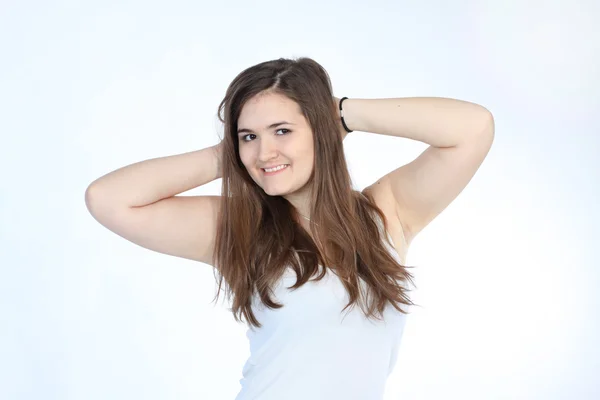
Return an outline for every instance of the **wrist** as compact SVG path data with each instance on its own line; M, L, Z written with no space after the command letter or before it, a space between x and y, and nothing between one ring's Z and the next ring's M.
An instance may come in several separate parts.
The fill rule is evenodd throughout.
M214 156L215 167L216 173L216 178L214 179L222 178L222 148L223 143L222 140L219 144L212 146L212 148Z

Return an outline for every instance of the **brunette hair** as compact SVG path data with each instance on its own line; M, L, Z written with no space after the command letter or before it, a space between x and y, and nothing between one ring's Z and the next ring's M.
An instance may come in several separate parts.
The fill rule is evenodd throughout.
M261 327L252 309L252 297L255 293L266 307L278 309L284 306L271 299L272 289L287 268L292 267L298 279L290 289L295 290L320 271L319 264L328 267L322 269L315 280L322 280L328 268L340 278L349 295L350 301L342 311L356 303L360 298L359 277L366 283L372 300L365 311L362 297L360 303L367 318L381 316L388 300L398 311L407 314L398 304L413 305L403 284L407 281L413 282L413 275L393 258L383 244L383 239L391 246L386 234L387 226L384 215L369 194L353 190L351 179L347 166L329 76L323 67L311 58L303 57L295 59L281 58L260 63L244 70L231 82L218 108L218 118L224 125L224 136L222 140L222 179L221 208L217 230L213 265L220 276L217 299L224 279L228 287L226 291L228 299L233 298L231 311L238 322L242 314L251 325ZM242 107L251 98L262 93L275 93L283 95L297 103L313 132L315 166L309 180L313 188L311 196L310 226L318 245L297 221L297 211L284 197L267 195L252 179L240 159L237 126ZM379 231L380 220L385 230Z

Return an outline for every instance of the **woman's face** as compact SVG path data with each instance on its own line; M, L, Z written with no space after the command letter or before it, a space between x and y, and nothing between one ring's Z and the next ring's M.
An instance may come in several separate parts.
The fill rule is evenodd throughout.
M270 93L261 93L248 100L244 105L238 120L238 138L240 158L252 179L263 189L266 194L273 196L285 196L298 192L306 186L313 170L314 160L314 146L312 129L302 114L299 105L292 100L280 94ZM281 170L276 172L268 172L263 169L276 166L288 165Z

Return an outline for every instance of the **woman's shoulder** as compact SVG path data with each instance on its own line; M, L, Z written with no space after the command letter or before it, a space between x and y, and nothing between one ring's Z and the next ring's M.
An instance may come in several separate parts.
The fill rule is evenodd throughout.
M382 191L378 190L376 185L371 185L363 190L361 194L371 197L379 209L383 212L388 230L387 232L392 240L394 248L403 261L401 262L405 262L406 255L408 250L409 244L397 214L396 209L395 202L391 199Z

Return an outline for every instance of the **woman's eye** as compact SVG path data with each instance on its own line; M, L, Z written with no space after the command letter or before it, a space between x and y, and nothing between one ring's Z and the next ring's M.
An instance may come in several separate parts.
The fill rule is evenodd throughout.
M290 131L290 130L283 128L279 129L275 132L283 131L287 131L283 133L278 135L279 136L287 135ZM253 134L249 134L242 136L242 141L249 142L247 141L252 141L247 139L250 136L256 136Z

